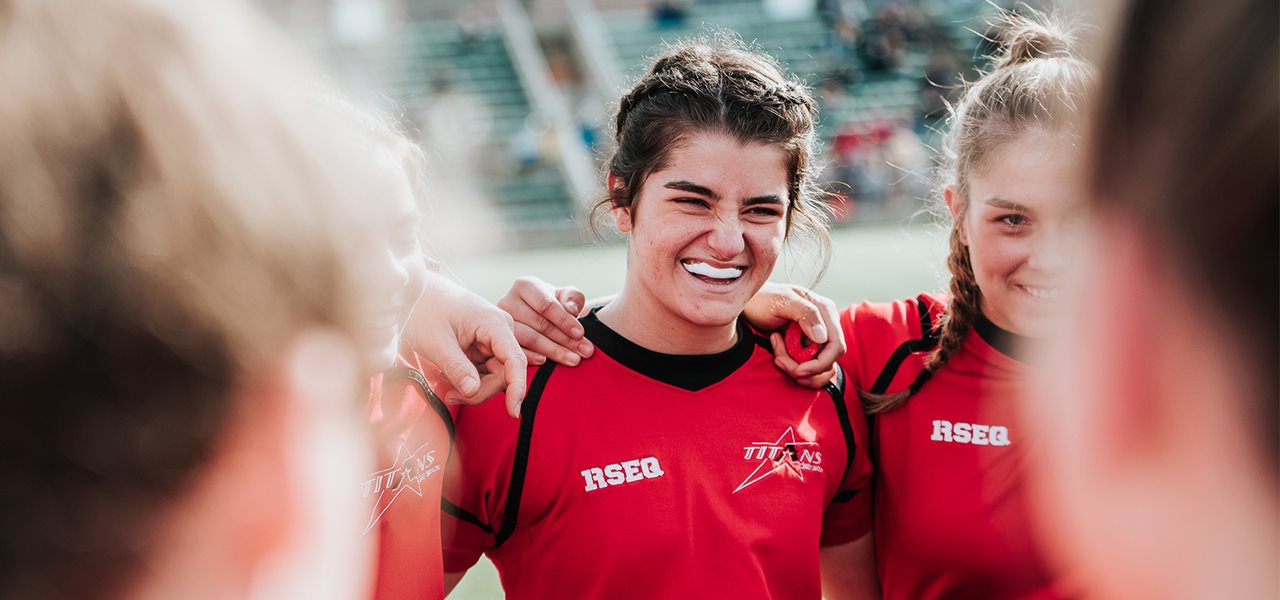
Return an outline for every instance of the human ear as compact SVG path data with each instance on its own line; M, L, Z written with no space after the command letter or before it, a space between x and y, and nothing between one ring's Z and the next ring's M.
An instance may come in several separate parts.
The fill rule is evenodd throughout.
M615 227L620 233L629 233L633 227L630 207L619 207L615 206L611 211ZM624 187L624 183L621 177L611 171L607 174L606 181L606 185L611 194Z
M947 186L943 192L944 200L949 211L953 219L953 225L959 232L963 244L968 245L967 234L967 230L961 216L960 212L963 207L963 202L954 186Z
M633 227L631 212L630 207L619 207L611 210L611 214L613 218L616 229L622 233L629 233Z

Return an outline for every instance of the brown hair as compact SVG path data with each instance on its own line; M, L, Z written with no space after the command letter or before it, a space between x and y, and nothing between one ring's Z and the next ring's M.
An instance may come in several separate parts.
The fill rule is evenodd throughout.
M724 34L673 45L655 59L639 81L621 98L615 120L615 149L605 164L621 183L593 206L593 212L631 206L648 176L666 166L671 150L698 132L723 132L743 142L770 144L780 148L787 157L789 206L786 214L788 235L794 228L819 241L823 272L830 256L826 206L814 180L816 103L804 83L787 77L775 59L767 54L750 51L739 41Z
M130 584L147 557L157 526L215 452L234 411L238 388L259 385L294 337L309 326L325 327L350 336L364 307L355 290L347 242L360 215L348 203L373 184L378 171L333 132L345 128L301 101L297 65L282 63L272 34L231 3L181 4L139 0L10 0L0 7L0 78L8 83L0 103L0 282L0 478L6 482L0 497L0 597L49 598L113 597Z
M1139 222L1181 278L1203 293L1202 304L1217 313L1242 351L1252 393L1241 398L1257 429L1260 450L1275 464L1280 458L1280 392L1277 388L1276 367L1280 362L1280 313L1278 227L1280 220L1280 49L1277 39L1278 4L1270 1L1222 0L1208 4L1185 0L1132 3L1116 34L1096 103L1089 152L1090 181L1096 209Z
M926 360L925 369L931 373L939 370L960 347L980 314L981 291L976 280L962 230L968 202L970 174L985 167L995 150L1032 128L1064 129L1071 113L1082 103L1094 76L1092 67L1074 54L1072 34L1058 17L1040 14L1032 18L1004 12L998 18L1002 33L1002 48L993 59L993 69L968 87L951 113L939 171L939 189L954 188L959 206L950 231L950 251L947 261L951 296L947 308L936 320L938 344ZM911 389L887 394L862 393L865 409L872 414L885 412L903 404L912 393ZM939 212L950 215L944 205Z

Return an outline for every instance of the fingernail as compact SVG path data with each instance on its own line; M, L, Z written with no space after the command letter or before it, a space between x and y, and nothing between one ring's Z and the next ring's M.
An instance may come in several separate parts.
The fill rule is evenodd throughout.
M819 323L812 328L813 341L817 343L826 343L828 335L824 324Z
M593 346L589 343L583 342L576 345L579 354L584 356L589 355L593 350Z
M574 366L578 365L581 361L581 357L576 354L568 354L565 358L565 364L568 366Z
M545 364L546 358L542 356L532 356L530 362L535 365L540 365Z
M568 311L575 315L580 313L581 308L576 302L570 301L566 303L566 307Z
M464 396L469 396L478 391L479 385L478 381L473 376L465 376L462 380L459 387Z

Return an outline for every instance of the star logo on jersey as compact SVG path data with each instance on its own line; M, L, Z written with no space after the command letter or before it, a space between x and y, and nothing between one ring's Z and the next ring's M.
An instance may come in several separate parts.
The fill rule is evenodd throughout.
M362 486L364 497L368 498L377 495L369 520L362 535L370 532L399 496L407 490L412 492L418 496L422 497L422 482L432 475L440 471L441 466L435 463L435 450L428 450L429 442L423 444L415 450L411 450L402 439L397 454L391 466L371 474Z
M818 442L797 438L793 427L788 427L785 432L774 441L758 441L744 447L744 460L759 461L755 468L733 492L735 494L773 475L795 478L803 483L806 472L822 473L821 462L822 458Z

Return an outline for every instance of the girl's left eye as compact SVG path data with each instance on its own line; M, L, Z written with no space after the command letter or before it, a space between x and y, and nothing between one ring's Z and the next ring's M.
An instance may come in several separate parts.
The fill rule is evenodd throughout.
M1025 215L1019 214L1010 214L999 217L998 221L1010 227L1020 227L1025 225L1029 222Z
M746 211L748 215L758 216L777 217L781 216L781 212L778 209L769 207L753 207Z

